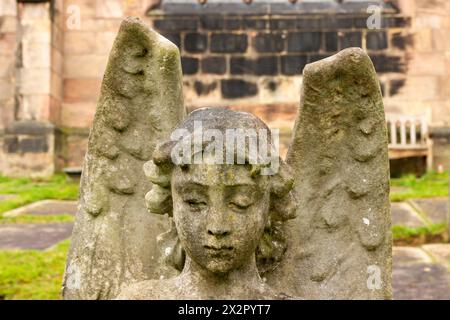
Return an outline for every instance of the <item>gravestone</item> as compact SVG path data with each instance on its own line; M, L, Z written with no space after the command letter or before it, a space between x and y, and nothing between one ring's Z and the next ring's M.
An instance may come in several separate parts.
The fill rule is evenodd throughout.
M144 177L143 164L150 159L155 144L166 135L185 115L182 97L180 58L176 46L134 18L128 18L122 24L111 51L91 132L80 187L79 209L76 218L64 281L63 292L64 299L109 299L118 294L122 282L141 280L151 277L160 277L155 267L158 259L155 236L163 231L166 223L164 217L148 214L143 199L145 194L151 187L151 183Z
M296 182L296 194L299 200L298 219L290 226L291 251L284 261L285 265L276 269L269 282L274 282L275 287L292 287L294 295L316 299L391 299L391 217L389 201L389 173L387 132L383 104L378 79L370 59L362 49L350 48L326 59L307 65L303 73L303 85L299 112L294 130L292 143L287 156L287 163L294 168L294 178Z
M210 108L195 111L186 118L182 98L182 81L179 52L175 46L135 18L127 18L122 24L111 52L91 133L81 181L80 203L68 258L63 287L64 299L274 299L293 298L316 299L391 299L391 248L387 136L380 87L370 58L359 48L346 49L336 55L309 65L304 69L302 97L298 116L286 163L276 153L276 132L263 134L269 130L262 121L249 113ZM232 154L231 163L219 161L223 145L218 142L228 130L256 131L254 138L264 142L271 156L269 163L255 155L245 143ZM199 134L212 133L209 140L196 144L196 121L205 125ZM180 146L193 153L179 162L173 150L180 150ZM186 144L174 140L176 136L192 139ZM194 159L201 154L200 162L182 162Z

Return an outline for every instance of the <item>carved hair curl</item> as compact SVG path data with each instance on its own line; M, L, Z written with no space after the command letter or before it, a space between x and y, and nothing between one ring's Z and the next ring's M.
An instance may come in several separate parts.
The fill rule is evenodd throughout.
M297 206L292 190L294 182L290 168L283 160L279 159L279 171L275 174L269 177L270 201L268 221L265 227L263 235L256 251L256 260L259 272L263 274L276 268L285 253L287 246L284 224L287 220L295 218ZM152 189L146 194L145 199L149 212L157 214L167 214L172 217L171 178L174 167L171 157L171 152L174 145L174 141L167 141L158 145L153 154L153 159L144 165L145 174L153 184ZM204 108L191 113L187 119L176 128L192 128L193 121L200 119L208 123L210 127L224 131L229 128L235 128L240 125L245 127L269 129L261 120L251 114L220 109ZM164 249L162 253L166 263L181 271L184 265L185 253L180 243L173 219L171 219L171 225L170 230L158 236L158 244ZM258 173L264 165L252 165L252 172Z

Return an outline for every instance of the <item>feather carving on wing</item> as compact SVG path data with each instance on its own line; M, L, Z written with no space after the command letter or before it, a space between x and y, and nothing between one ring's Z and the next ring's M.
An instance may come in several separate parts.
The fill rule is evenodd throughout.
M295 174L295 192L299 202L297 218L290 223L290 248L282 266L269 276L268 283L280 288L288 288L291 294L309 299L391 299L391 236L390 227L388 142L382 98L378 80L371 60L361 48L350 48L326 59L307 65L304 70L300 106L287 159Z
M158 274L155 237L164 231L165 217L148 214L144 201L145 194L152 187L150 182L144 178L143 164L151 158L153 150L158 141L167 135L185 116L182 93L182 77L179 51L176 46L135 18L127 18L122 23L110 54L90 135L80 186L80 198L63 285L63 298L68 299L111 299L117 294L122 284L154 277Z

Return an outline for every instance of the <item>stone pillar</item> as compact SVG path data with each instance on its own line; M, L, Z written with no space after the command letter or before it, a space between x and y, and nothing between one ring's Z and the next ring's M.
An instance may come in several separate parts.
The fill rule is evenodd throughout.
M24 176L33 177L48 176L54 173L54 127L51 123L47 122L27 120L16 121L5 129L4 143L5 161L5 175L12 176Z
M15 103L12 118L5 128L4 133L3 158L4 158L3 174L10 176L47 176L52 174L55 169L54 125L58 120L58 112L62 94L60 70L61 60L59 52L61 47L61 34L54 23L54 19L58 17L56 8L61 1L35 1L19 0L17 4L16 61L14 97Z
M14 118L15 68L16 40L17 18L17 9L16 0L2 0L0 3L0 59L1 63L0 68L0 172L4 172L5 162L3 151L4 130L6 126L12 122Z
M436 127L431 129L430 136L433 141L433 162L436 168L442 166L446 170L450 172L450 126L446 126L444 127Z

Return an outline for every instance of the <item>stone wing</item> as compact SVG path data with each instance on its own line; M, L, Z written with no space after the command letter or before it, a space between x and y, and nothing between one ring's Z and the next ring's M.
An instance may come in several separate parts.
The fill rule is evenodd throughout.
M101 91L91 132L81 180L79 204L67 263L62 292L65 299L111 299L118 293L121 283L141 280L155 276L158 257L155 238L164 231L164 217L147 213L144 201L145 193L151 189L151 183L144 177L143 164L151 158L153 150L157 142L168 136L170 132L185 116L182 92L182 75L179 51L176 46L135 18L127 18L122 23L112 49L102 83Z
M390 227L388 142L383 103L379 83L372 62L365 52L358 48L350 48L326 59L307 65L303 73L303 83L300 106L287 159L295 174L295 193L299 202L298 217L289 225L290 247L283 265L267 280L281 290L288 288L291 294L308 299L391 299L391 236Z

